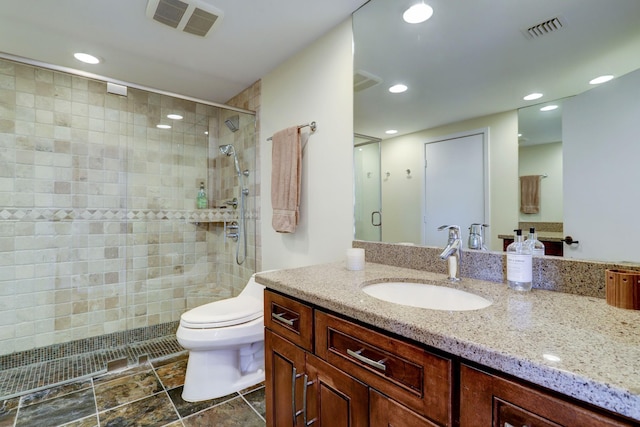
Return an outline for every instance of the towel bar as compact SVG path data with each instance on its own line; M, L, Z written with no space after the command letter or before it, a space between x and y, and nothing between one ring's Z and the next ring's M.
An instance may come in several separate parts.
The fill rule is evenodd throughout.
M317 125L315 121L313 121L311 122L306 124L298 125L297 128L300 129L306 127L310 127L310 129L312 133L316 131L317 127ZM271 141L273 137L269 137L268 136L267 141Z

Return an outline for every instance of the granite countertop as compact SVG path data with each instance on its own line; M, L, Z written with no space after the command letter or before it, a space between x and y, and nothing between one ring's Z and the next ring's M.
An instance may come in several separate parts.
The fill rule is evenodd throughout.
M539 231L537 234L537 239L543 242L545 241L552 242L563 242L564 236L562 232L543 231ZM499 234L497 238L504 239L514 239L514 234Z
M536 289L528 293L516 293L503 284L465 278L457 284L452 284L441 274L366 262L364 271L348 271L342 262L258 274L255 280L269 288L447 352L640 421L640 311L621 309L607 305L604 299ZM442 311L402 306L375 299L360 290L364 284L398 280L427 282L449 286L475 293L494 302L488 308L471 311Z

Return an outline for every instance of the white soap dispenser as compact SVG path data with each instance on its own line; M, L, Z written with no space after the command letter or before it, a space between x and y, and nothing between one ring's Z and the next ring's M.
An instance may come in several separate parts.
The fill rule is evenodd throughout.
M532 287L532 251L530 245L523 241L522 230L516 228L514 242L507 247L507 279L509 287L514 290L521 291L530 291Z

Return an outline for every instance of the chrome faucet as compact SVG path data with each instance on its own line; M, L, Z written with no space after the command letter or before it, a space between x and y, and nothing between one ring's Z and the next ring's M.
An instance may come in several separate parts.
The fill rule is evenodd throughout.
M440 231L447 229L449 230L447 246L444 249L440 255L440 259L447 260L448 268L448 280L453 281L460 281L460 266L462 255L462 245L460 227L456 225L443 225L437 228Z
M473 223L469 228L469 234L468 245L469 249L486 250L488 249L485 245L485 228L490 226L487 224Z

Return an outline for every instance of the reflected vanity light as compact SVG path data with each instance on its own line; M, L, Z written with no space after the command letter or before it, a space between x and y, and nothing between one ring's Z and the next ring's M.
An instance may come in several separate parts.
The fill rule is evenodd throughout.
M160 124L156 125L157 128L162 129L169 129L172 127L169 125L163 124Z
M168 113L167 118L174 120L182 120L183 118L183 116L178 114L169 114Z
M410 7L403 13L403 17L404 21L408 23L413 24L421 23L429 19L433 14L433 9L429 6L423 3L419 3Z
M406 85L402 84L396 84L387 89L392 93L401 93L405 92L408 88Z
M398 133L398 131L394 129L389 129L391 130L386 130L385 133L389 135L392 135Z
M524 96L523 99L528 101L533 100L535 100L540 98L544 95L541 93L531 93L531 94Z
M615 77L612 75L604 75L595 78L589 81L589 84L594 85L601 84L609 81L613 79Z
M541 108L540 107L540 111L550 111L554 110L558 108L558 105L548 105Z

